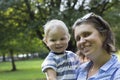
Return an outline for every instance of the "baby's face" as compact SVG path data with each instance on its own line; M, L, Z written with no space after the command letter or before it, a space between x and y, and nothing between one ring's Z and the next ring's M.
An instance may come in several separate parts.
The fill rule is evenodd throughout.
M46 43L49 48L53 51L57 53L61 53L61 52L65 51L65 50L68 46L69 39L67 34L64 29L60 28L56 28L58 29L54 29L50 31L49 32L49 33L47 37Z

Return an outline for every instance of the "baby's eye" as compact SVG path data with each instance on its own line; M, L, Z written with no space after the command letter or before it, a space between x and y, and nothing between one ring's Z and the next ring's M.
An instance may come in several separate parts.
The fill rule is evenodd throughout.
M56 40L55 39L51 39L50 41L55 42Z

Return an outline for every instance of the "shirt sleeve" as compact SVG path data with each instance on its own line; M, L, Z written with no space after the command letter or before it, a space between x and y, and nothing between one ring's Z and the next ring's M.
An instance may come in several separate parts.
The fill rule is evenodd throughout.
M56 67L57 64L54 58L52 57L54 56L49 56L49 54L43 62L41 68L42 66L42 71L45 72L46 72L46 69L50 68L56 71L57 67L56 69L57 65Z

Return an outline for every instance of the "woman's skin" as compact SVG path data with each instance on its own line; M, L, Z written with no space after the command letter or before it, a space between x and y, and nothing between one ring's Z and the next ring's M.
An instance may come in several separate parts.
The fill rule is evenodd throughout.
M74 30L74 34L77 46L80 51L93 62L93 64L88 73L88 77L89 77L95 74L101 66L107 62L111 57L111 55L107 53L107 51L102 47L103 43L104 39L105 40L104 36L101 35L96 29L92 23L91 24L83 23L83 24L76 26Z

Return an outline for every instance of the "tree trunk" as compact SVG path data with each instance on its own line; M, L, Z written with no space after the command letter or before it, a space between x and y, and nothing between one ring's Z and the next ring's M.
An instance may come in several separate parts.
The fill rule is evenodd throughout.
M6 61L5 57L5 53L3 53L2 58L3 56L2 61L5 62Z
M13 54L13 50L11 48L10 53L11 61L12 67L11 71L16 71L17 70L16 67L14 58Z

